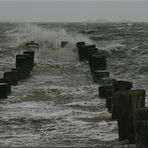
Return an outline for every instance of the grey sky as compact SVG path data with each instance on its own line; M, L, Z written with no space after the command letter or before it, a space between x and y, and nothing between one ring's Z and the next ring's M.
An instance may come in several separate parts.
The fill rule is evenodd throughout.
M114 1L110 0L100 1L102 0L94 1L85 1L87 0L75 1L70 0L68 1L59 0L53 1L34 1L36 0L30 1L29 0L25 1L21 0L17 1L10 0L10 1L6 0L4 1L0 1L0 21L9 21L7 20L14 21L37 21L58 22L68 21L66 22L73 21L84 21L91 20L93 21L101 19L106 19L110 21L119 21L124 20L141 21L148 22L148 0L144 1L136 1L132 0L130 1L124 0L126 1L119 0Z

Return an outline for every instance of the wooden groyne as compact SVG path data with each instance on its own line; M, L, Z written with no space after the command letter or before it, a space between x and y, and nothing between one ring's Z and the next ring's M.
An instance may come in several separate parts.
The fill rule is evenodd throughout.
M97 49L95 45L87 45L83 42L79 42L75 44L79 55L79 61L88 63L93 79L94 83L98 83L98 87L99 95L100 99L106 99L106 106L112 117L112 120L117 120L118 124L118 129L119 141L125 140L129 140L129 144L136 144L137 147L148 147L148 141L147 143L148 133L148 108L145 108L145 101L146 91L143 89L134 89L133 87L133 83L128 81L118 80L114 78L110 78L110 73L107 69L107 56L106 56L103 51L102 53ZM82 45L80 44L83 43Z
M18 85L20 80L26 79L30 77L30 74L33 69L34 63L34 56L35 52L30 50L32 46L38 49L39 47L38 43L32 41L25 44L26 48L28 48L29 49L25 51L21 54L17 54L16 56L15 63L15 67L11 68L11 71L4 72L3 76L4 77L0 78L0 99L7 99L7 96L11 94L11 86L15 86Z

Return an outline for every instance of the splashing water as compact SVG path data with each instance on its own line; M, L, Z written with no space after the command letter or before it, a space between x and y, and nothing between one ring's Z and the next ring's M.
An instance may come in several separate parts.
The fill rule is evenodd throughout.
M19 49L16 51L22 52L24 49L24 44L27 42L32 40L38 43L39 43L40 48L39 53L39 57L44 59L47 58L56 62L72 62L77 61L77 55L74 47L75 47L76 42L81 41L85 41L87 45L88 44L93 44L93 42L89 39L86 37L79 34L76 35L68 33L65 29L58 28L53 30L54 29L48 28L50 29L44 28L43 28L40 26L34 24L28 23L24 24L21 24L14 29L15 30L9 31L7 32L7 36L11 37L12 39L11 43L10 41L10 46ZM68 43L65 48L61 48L61 41L68 41Z

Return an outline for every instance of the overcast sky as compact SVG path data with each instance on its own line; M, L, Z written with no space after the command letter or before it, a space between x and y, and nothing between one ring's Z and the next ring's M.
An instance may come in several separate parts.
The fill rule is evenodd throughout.
M63 21L69 22L86 21L90 20L93 21L101 19L105 19L109 21L120 21L124 20L148 22L148 0L143 1L141 0L129 0L131 1L125 0L101 0L92 1L84 0L78 1L71 0L67 1L61 0L47 1L31 0L33 1L27 0L18 0L20 1L8 0L2 1L0 0L0 21L16 21L31 22L35 21L41 22L39 21L50 22L65 22Z

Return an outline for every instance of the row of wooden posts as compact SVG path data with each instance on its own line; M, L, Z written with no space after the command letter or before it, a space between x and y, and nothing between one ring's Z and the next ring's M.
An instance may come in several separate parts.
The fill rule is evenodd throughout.
M148 147L148 107L145 107L145 101L146 91L143 89L133 89L133 83L128 81L117 80L113 78L110 78L110 73L107 69L107 57L105 54L100 52L96 47L96 45L85 45L85 42L78 42L76 43L76 47L79 57L79 61L88 63L90 67L90 69L93 79L94 82L99 84L99 85L98 89L100 98L102 98L106 99L106 106L108 110L112 115L112 120L117 120L118 122L118 128L119 140L128 140L130 144L136 144L137 147Z
M15 86L19 84L17 83L21 80L25 79L29 77L32 70L33 70L34 62L34 55L35 55L34 51L28 50L25 51L21 54L17 54L16 57L15 68L11 68L11 70L7 72L5 72L4 71L3 76L4 77L0 78L0 99L7 99L7 96L11 94L11 86ZM36 46L34 47L38 48L38 44L33 42L32 40L31 42L29 42L25 44L26 48L28 48L28 49L32 47L32 46Z
M148 135L148 109L145 105L145 101L146 91L143 89L132 89L134 83L127 81L117 80L110 77L110 73L107 69L107 59L106 55L98 50L95 45L85 45L85 42L76 42L76 46L79 56L79 62L86 61L89 63L90 69L93 79L94 83L99 83L99 88L98 86L99 94L100 98L106 99L106 106L108 110L112 115L112 119L118 121L118 126L119 140L129 140L129 143L134 144L134 143L138 146L143 147L141 146L148 147L148 141L147 139ZM30 73L33 69L34 61L34 51L25 51L21 54L17 54L16 59L15 68L12 68L11 71L5 72L4 71L3 78L0 78L0 99L6 99L11 92L11 85L14 86L18 85L18 81L29 77ZM25 46L36 45L32 41ZM63 46L68 43L64 42Z

